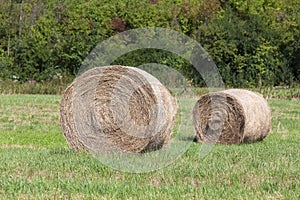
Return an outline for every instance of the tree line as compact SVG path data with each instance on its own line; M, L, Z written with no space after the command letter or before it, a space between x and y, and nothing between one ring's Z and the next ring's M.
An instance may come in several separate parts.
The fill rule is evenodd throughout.
M86 57L98 43L122 31L144 27L162 27L179 31L198 41L214 60L226 85L232 87L288 86L299 83L300 77L300 2L296 0L134 0L130 1L122 0L11 0L0 0L0 79L5 80L9 79L18 82L34 81L43 82L59 78L74 77ZM121 57L114 63L135 66L151 62L166 64L172 66L183 73L189 81L195 85L204 86L203 80L193 67L183 59L169 52L152 49L142 49Z

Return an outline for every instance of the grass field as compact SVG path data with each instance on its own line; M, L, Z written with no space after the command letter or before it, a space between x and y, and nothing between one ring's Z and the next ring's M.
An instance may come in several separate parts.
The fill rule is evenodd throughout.
M70 150L61 132L59 121L59 108L60 96L40 95L0 95L0 170L1 174L0 185L0 199L300 199L300 101L296 100L268 100L272 110L272 133L263 141L258 143L226 146L222 145L215 146L212 152L204 158L199 157L200 144L193 143L187 152L170 166L154 172L141 174L124 173L113 170L102 164L92 156L86 153L77 153Z

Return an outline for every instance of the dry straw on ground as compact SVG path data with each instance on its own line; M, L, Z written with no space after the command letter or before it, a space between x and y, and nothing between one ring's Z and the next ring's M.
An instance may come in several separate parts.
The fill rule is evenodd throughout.
M269 134L271 123L271 115L269 106L265 99L259 94L247 90L235 89L230 89L224 91L205 94L200 97L193 110L193 122L196 133L196 140L198 141L210 143L233 144L245 142L253 142L262 140Z
M176 100L162 84L155 78L146 72L136 68L120 66L107 66L90 69L81 75L66 89L61 102L60 119L63 132L69 144L73 149L100 152L114 151L129 152L141 152L149 150L156 150L166 145L170 139L172 133L172 129L177 108Z

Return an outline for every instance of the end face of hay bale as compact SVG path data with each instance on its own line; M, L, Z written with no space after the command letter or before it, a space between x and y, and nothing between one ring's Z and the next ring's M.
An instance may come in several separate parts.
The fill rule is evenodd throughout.
M89 151L118 151L139 152L158 149L167 144L170 138L177 108L176 100L158 80L149 74L141 70L134 68L122 66L107 66L91 69L80 76L69 86L64 95L61 104L61 115L62 129L70 146L74 149L85 149Z
M271 113L267 102L261 95L247 90L234 89L224 91L206 94L201 96L194 107L193 112L193 122L197 141L212 143L231 144L246 142L255 142L264 139L269 134L271 123Z

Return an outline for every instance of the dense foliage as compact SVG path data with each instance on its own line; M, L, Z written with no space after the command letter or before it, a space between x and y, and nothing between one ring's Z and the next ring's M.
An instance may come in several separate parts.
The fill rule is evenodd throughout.
M2 80L8 79L20 82L35 81L39 82L75 76L82 62L93 48L100 42L109 37L125 30L142 27L163 27L179 31L198 41L209 53L216 63L227 86L234 87L254 87L284 85L291 85L300 81L300 2L296 0L159 0L134 0L130 1L120 0L48 0L0 0L0 75ZM149 62L154 62L173 66L184 74L189 81L195 84L202 85L201 77L185 60L168 52L148 49L133 52L120 58L116 63L134 66Z

